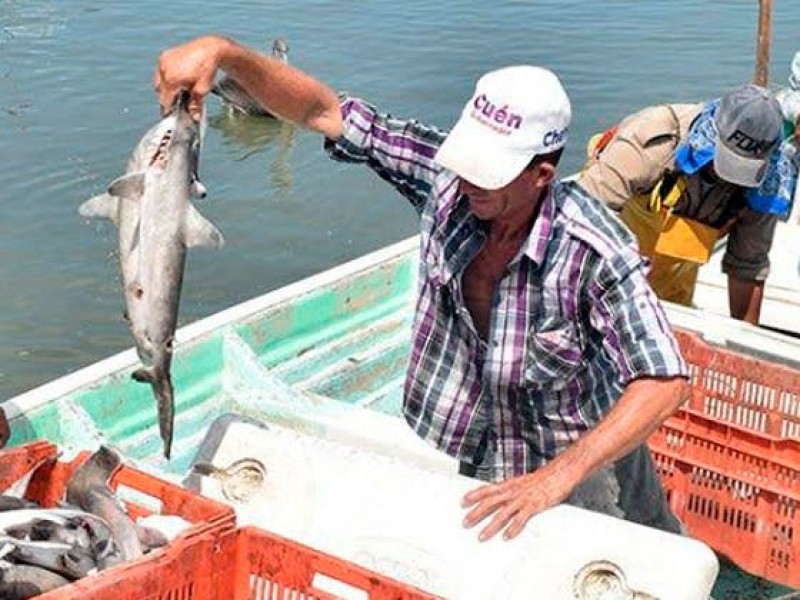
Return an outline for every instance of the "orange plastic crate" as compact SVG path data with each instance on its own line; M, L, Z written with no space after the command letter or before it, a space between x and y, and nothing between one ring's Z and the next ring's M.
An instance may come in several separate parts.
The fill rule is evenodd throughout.
M135 518L155 513L178 516L193 524L182 536L197 534L210 529L233 528L235 524L235 512L230 506L201 496L182 487L123 464L113 475L109 483L110 487L119 493L131 517ZM70 477L75 471L91 454L87 451L81 452L74 460L67 462L58 460L58 449L54 444L44 441L37 441L15 448L0 451L0 489L7 488L38 464L30 479L25 496L45 507L52 507L63 500ZM135 497L132 501L128 496Z
M251 600L266 600L278 598L333 600L340 597L336 590L350 591L341 595L348 598L367 598L371 600L434 600L438 597L370 570L259 529L250 527L237 530L229 539L235 543L235 578L223 577L218 589L218 599Z
M775 582L800 588L800 441L797 437L799 418L800 372L710 346L691 333L677 332L684 355L691 366L691 396L685 407L665 422L648 441L674 512L683 522L692 536L703 541L745 570Z
M72 589L79 583L86 582L89 587L102 584L106 577L114 578L116 572L124 573L142 563L157 560L158 556L173 551L198 536L205 536L213 539L235 527L235 513L232 508L224 504L201 496L172 483L165 481L134 468L123 465L112 476L109 485L118 492L133 518L155 513L178 516L190 522L192 526L177 537L167 548L154 551L137 561L120 565L40 596L43 600L57 600L82 597L82 592ZM6 489L27 474L31 473L25 497L45 507L51 507L63 500L71 474L89 457L90 452L83 452L70 462L58 461L58 448L49 442L39 441L18 447L0 451L0 489Z
M751 430L783 438L800 439L800 370L758 359L711 346L703 341L695 334L678 330L676 335L683 354L689 366L692 394L686 408L724 422L742 426Z
M47 463L56 462L58 455L58 449L54 444L44 441L40 441L13 448L3 449L0 453L0 490L5 490L26 476L32 476L34 469Z
M253 527L226 531L220 538L207 535L195 537L124 569L110 569L105 577L83 579L69 586L69 594L56 596L52 593L40 596L40 600L105 600L109 598L116 600L268 600L290 598L294 600L332 600L338 598L362 598L366 600L433 600L437 597L340 559Z

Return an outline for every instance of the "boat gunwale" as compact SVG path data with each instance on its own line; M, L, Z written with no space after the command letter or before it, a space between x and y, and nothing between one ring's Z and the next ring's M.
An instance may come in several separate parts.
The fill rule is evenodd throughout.
M182 352L229 327L233 326L266 311L294 301L306 294L345 279L370 272L383 265L403 258L418 248L418 237L416 235L378 249L338 265L227 308L182 327L176 330L175 345L177 352ZM134 347L122 351L8 399L2 403L9 421L76 391L90 388L101 380L131 368L140 362Z
M179 328L176 332L176 349L181 353L215 334L269 310L288 304L313 291L343 280L371 272L383 265L406 258L418 250L419 236L415 235L378 249L227 308ZM663 302L668 319L673 326L695 332L709 343L800 368L800 339L721 316L701 308L692 308ZM89 389L103 379L134 367L140 361L134 348L127 349L12 397L1 403L9 420L41 407L47 403L82 389ZM751 343L742 343L743 336L748 338Z

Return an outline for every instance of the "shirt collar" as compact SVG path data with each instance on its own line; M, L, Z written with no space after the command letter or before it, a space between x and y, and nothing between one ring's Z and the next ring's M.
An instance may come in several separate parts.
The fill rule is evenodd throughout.
M522 253L527 256L538 265L541 265L545 258L552 232L555 215L555 204L553 196L555 184L551 184L548 189L541 202L539 213L533 224L531 231L522 249Z
M454 174L450 174L444 181L443 188L439 195L442 200L438 204L435 211L434 218L435 227L440 234L445 234L447 226L452 220L451 216L458 204L463 201L458 191L458 177Z

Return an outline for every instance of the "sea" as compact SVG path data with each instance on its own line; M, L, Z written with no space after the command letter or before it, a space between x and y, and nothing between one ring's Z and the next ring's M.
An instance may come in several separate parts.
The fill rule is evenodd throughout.
M754 78L759 3L748 0L702 2L675 0L402 1L302 0L171 0L1 0L0 5L0 401L131 346L131 338L124 322L113 225L81 219L76 208L122 173L128 156L143 132L159 118L151 80L160 51L206 33L222 34L266 52L276 36L288 40L290 62L338 90L357 94L395 116L412 118L446 129L453 125L480 74L502 66L527 63L548 67L560 76L572 100L574 118L561 172L568 173L581 167L588 137L644 106L666 102L703 101ZM180 312L181 325L414 234L417 217L406 201L364 167L336 164L325 156L319 137L288 124L231 116L214 97L207 101L209 124L200 170L210 194L196 205L223 233L228 243L222 251L199 249L189 252ZM800 47L800 13L787 2L775 2L773 8L771 86L785 85L794 52Z

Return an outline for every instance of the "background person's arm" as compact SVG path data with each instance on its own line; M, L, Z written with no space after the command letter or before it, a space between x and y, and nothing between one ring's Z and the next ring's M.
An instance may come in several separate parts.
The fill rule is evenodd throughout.
M749 281L736 278L735 276L728 275L728 290L730 313L731 317L757 325L760 319L760 313L763 297L764 281Z
M765 281L770 271L770 252L778 219L776 215L756 212L746 208L738 215L728 236L725 253L722 260L722 269L728 276L728 292L730 315L735 318L758 325Z
M672 168L673 155L681 127L675 115L692 115L698 113L701 105L671 105L675 108L664 106L650 107L628 117L621 122L614 136L607 144L598 157L591 158L576 180L585 191L602 202L611 209L619 211L634 196L650 192L667 170Z

